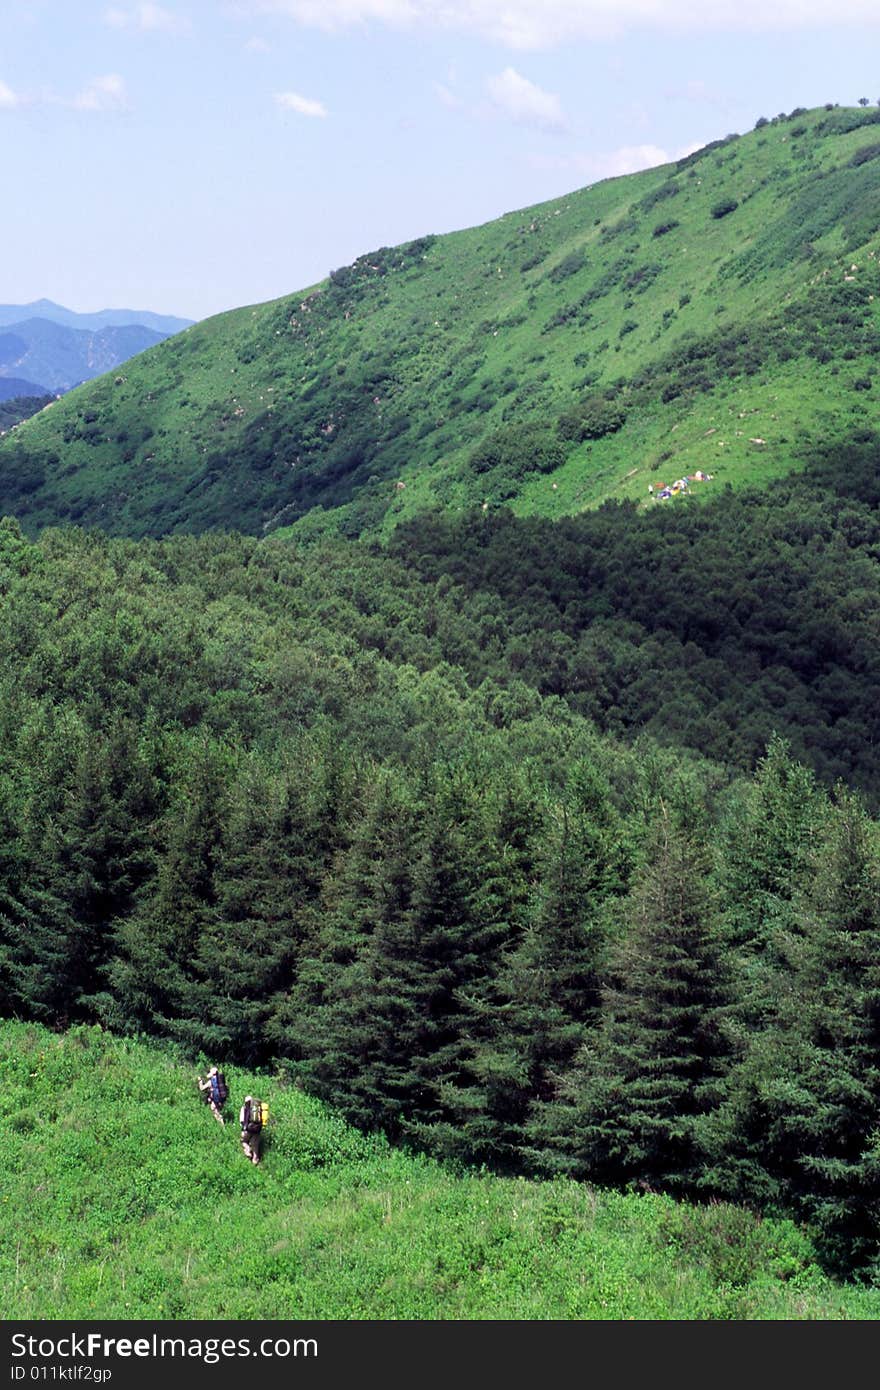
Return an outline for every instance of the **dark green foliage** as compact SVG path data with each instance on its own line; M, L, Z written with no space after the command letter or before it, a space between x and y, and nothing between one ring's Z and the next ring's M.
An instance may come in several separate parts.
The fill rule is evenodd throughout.
M200 993L192 984L202 942L210 936L216 920L217 896L216 876L226 807L226 789L231 760L225 750L207 743L196 750L189 778L180 791L180 801L169 809L163 856L149 891L142 894L137 910L119 921L116 933L116 953L106 969L111 993L101 1009L107 1021L116 1027L130 1025L194 1043L203 1037L206 1019Z
M578 406L559 417L557 428L560 438L573 441L593 440L602 438L615 432L622 428L626 417L624 409L618 404L598 396L592 396L584 399Z
M550 472L564 461L564 454L549 422L532 422L506 426L486 437L470 456L470 465L475 474L488 474L487 482L519 480L529 472Z
M641 199L639 206L641 211L648 212L659 203L680 194L680 184L674 180L669 180Z
M739 205L738 201L734 199L725 199L713 205L711 209L711 216L715 219L720 219L725 217L737 209Z
M714 1121L713 1145L721 1156L711 1180L728 1192L747 1191L789 1201L811 1222L827 1263L838 1272L876 1270L880 1211L880 1175L876 1139L880 1107L877 956L880 927L880 882L874 829L853 795L841 791L826 817L827 829L807 866L807 838L800 838L801 871L788 887L787 921L776 923L775 982L762 1028L747 1031L740 1039L741 1058L730 1075L727 1098Z
M829 781L843 763L876 791L873 567L878 489L875 443L868 434L845 460L818 459L809 477L676 513L614 508L555 526L500 514L462 522L430 517L397 533L391 553L336 541L306 546L221 535L134 544L69 530L28 543L14 522L0 525L0 751L0 1007L61 1025L81 1018L169 1036L191 1055L206 1047L231 1062L275 1060L362 1125L458 1159L538 1174L560 1171L781 1206L811 1223L829 1267L868 1270L876 1257L878 863L875 825L842 791L832 803L814 774L770 731L782 724ZM687 753L690 744L758 769L742 780ZM636 736L631 752L597 735L583 714Z
M234 1124L221 1131L195 1096L194 1072L205 1059L183 1062L170 1050L79 1025L62 1037L33 1024L6 1020L0 1027L6 1225L0 1317L37 1324L51 1319L105 1324L137 1317L167 1324L160 1335L186 1335L186 1319L206 1319L218 1345L231 1320L275 1320L279 1335L292 1307L302 1319L501 1319L877 1319L878 1290L842 1288L820 1272L809 1237L787 1219L764 1219L725 1203L689 1207L665 1196L606 1193L572 1182L536 1182L460 1172L361 1135L279 1073L227 1068L232 1095L260 1092L270 1103L272 1117L263 1166L255 1174L243 1161Z
M732 993L723 964L716 912L707 885L708 864L703 846L693 842L693 831L675 827L665 815L649 846L649 859L625 908L626 931L612 958L600 1029L594 1041L585 1045L564 1086L569 1109L560 1128L567 1164L576 1174L607 1182L692 1189L698 1184L705 1158L698 1136L699 1120L720 1104L728 1046L721 1026Z
M394 272L405 271L420 265L436 240L435 236L425 236L395 248L384 247L361 256L351 265L330 272L329 280L331 289L349 296L363 287Z
M5 432L21 421L30 417L54 402L56 396L50 394L33 396L18 396L4 400L0 400L0 432Z
M684 156L676 161L676 171L681 172L686 170L691 171L694 165L700 161L708 154L721 149L740 138L737 134L731 134L724 138L710 142L693 153Z
M844 135L868 125L880 124L880 111L857 110L853 108L832 109L832 114L824 119L816 129L824 134Z
M322 289L186 337L155 355L147 392L101 382L3 441L0 487L24 516L90 518L162 532L209 531L140 543L53 529L31 544L13 521L0 526L0 1009L59 1025L96 1019L252 1065L275 1062L359 1123L458 1160L537 1175L558 1172L775 1205L811 1223L829 1268L873 1273L878 1251L878 846L871 814L880 802L878 440L861 418L873 399L878 273L873 257L828 259L875 236L880 205L880 161L854 149L868 114L830 112L822 150L815 118L765 145L766 193L725 140L685 161L685 178L639 174L639 198L593 191L473 239L443 277L449 241L383 250L335 273ZM729 444L756 391L798 390L818 362L835 385L824 422L798 417L797 474L768 486L647 504L643 484L734 453L686 453L721 409ZM730 188L741 196L739 215L704 239L719 258L710 299L694 255L686 282L674 280L675 225L691 234ZM554 523L492 506L540 495L574 514ZM264 533L315 508L294 541L218 533L217 521ZM590 510L601 476L633 477L631 500ZM749 1275L724 1256L723 1221L706 1257L733 1282ZM831 786L843 780L863 788L867 809ZM203 392L207 340L223 341ZM98 477L113 452L112 507ZM644 215L675 196L677 220Z
M549 272L549 279L554 283L558 283L581 271L586 263L586 257L583 249L577 249L569 254Z
M625 276L622 283L625 290L634 290L640 293L647 289L662 272L663 266L657 263L651 263L637 266Z
M775 729L790 739L795 757L815 767L826 781L851 778L876 797L880 794L880 769L873 742L880 733L872 690L877 677L871 626L878 601L875 575L863 548L877 543L877 441L870 434L842 456L831 450L807 475L778 483L766 493L721 495L711 506L643 514L628 506L607 506L594 515L556 524L497 516L476 525L426 520L394 541L395 554L409 556L426 577L451 576L471 592L498 595L508 604L525 593L507 658L544 693L562 693L575 709L618 731L647 727L662 741L695 745L711 756L753 767ZM504 559L513 553L519 558L515 570ZM856 605L844 595L858 593Z
M35 533L41 526L74 521L120 534L155 536L233 527L258 535L297 524L306 535L383 536L424 507L514 501L518 511L574 514L607 496L636 496L633 475L645 450L654 457L676 443L679 396L703 396L701 415L727 408L731 377L780 376L780 417L799 421L757 463L741 448L731 449L733 486L801 466L807 433L826 433L824 391L799 391L795 363L812 384L816 364L859 364L832 386L839 408L830 427L840 443L861 408L849 382L870 377L872 292L877 300L876 267L867 253L880 221L880 165L860 131L877 114L858 109L784 116L779 138L727 136L670 167L599 184L474 230L379 249L335 270L322 285L195 326L136 359L121 377L107 377L69 394L0 441L0 501ZM502 467L478 495L469 461L483 439L510 424L529 427L560 417L585 384L575 365L586 356L600 391L613 381L627 414L621 438L585 460L569 447L557 489L543 488L535 472L556 470L556 460ZM861 262L850 313L867 310L855 335L840 321L828 290L841 288L842 255ZM689 293L691 342L683 341L670 309ZM713 222L707 214L735 203L739 211Z

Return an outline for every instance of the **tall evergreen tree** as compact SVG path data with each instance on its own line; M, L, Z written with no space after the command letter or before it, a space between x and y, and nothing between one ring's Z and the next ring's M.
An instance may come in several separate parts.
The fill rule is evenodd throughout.
M718 1104L727 1050L721 1021L729 1001L706 850L665 818L660 826L648 860L625 906L626 935L612 952L610 981L603 992L601 1026L596 1038L581 1050L564 1087L569 1106L556 1115L569 1170L603 1182L653 1185L689 1191L698 1185L703 1161L697 1121Z
M404 781L388 770L366 786L361 816L354 827L351 845L336 861L325 882L320 912L302 954L301 968L294 988L277 996L269 1028L280 1056L291 1062L312 1088L365 1128L394 1128L399 1114L388 1095L381 1095L376 1073L396 1054L405 1020L386 1017L385 1011L393 1009L383 951L377 940L394 940L403 933L412 898L412 881L421 821L420 808Z
M466 767L456 763L450 769L433 769L422 792L409 793L374 844L376 870L366 874L362 856L356 856L349 869L358 907L357 934L345 947L336 930L335 939L350 958L339 971L325 975L325 996L317 1015L317 1057L311 1068L322 1091L358 1122L425 1141L431 1126L448 1117L443 1091L462 1082L469 1046L464 1030L469 1008L463 996L492 972L506 926L498 921L497 875L488 863L484 813L485 786L477 787Z
M627 856L621 824L612 807L609 788L591 762L578 762L571 770L559 803L528 812L534 834L529 842L531 883L522 924L505 943L496 974L488 977L481 990L468 996L471 1012L467 1033L473 1043L466 1083L459 1088L445 1140L446 1151L517 1172L540 1169L546 1162L549 1135L545 1130L547 1104L555 1095L557 1082L594 1024L599 1001L600 966L606 942L608 902L623 890L627 871Z
M307 818L308 787L291 771L272 772L251 759L230 794L230 804L217 853L213 884L214 910L206 915L192 953L193 1038L215 1057L226 1057L252 1065L265 1062L272 1053L266 1030L275 994L291 986L320 885L320 863L311 850L311 828Z
M157 1031L191 1042L199 1036L204 1020L197 991L193 987L197 974L194 962L199 944L216 923L216 875L230 780L234 774L235 756L223 746L203 738L189 748L179 796L166 813L166 842L155 878L146 886L133 913L117 921L114 935L115 953L105 972L109 987L99 1003L104 1021L116 1027Z
M718 1180L735 1199L773 1198L809 1220L828 1264L841 1273L868 1267L876 1261L880 1232L880 860L875 830L856 797L840 788L828 835L817 856L817 867L802 896L798 912L801 928L785 992L780 994L778 1014L766 1028L750 1036L744 1056L731 1077L728 1101L717 1118Z

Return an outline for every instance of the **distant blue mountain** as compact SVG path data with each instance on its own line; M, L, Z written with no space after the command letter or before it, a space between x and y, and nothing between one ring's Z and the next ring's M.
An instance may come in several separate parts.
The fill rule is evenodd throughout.
M8 378L0 375L0 401L13 399L21 397L34 397L49 394L43 387L30 381L18 378Z
M78 314L44 299L25 306L0 305L0 382L12 379L33 387L32 394L60 393L113 369L123 362L190 325L190 321L146 312L140 315L128 310L105 310L95 314ZM8 398L4 388L0 399Z
M76 313L45 298L25 305L0 305L0 328L32 318L39 318L79 330L95 330L108 327L120 327L138 325L149 328L163 337L172 335L192 325L192 320L146 311L134 311L126 309L107 309L92 313Z

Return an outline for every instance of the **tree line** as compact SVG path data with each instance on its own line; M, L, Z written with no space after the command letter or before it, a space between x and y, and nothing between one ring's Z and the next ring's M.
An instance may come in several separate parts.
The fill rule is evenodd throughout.
M458 537L430 522L398 539L392 554L338 541L309 546L215 534L136 543L73 530L49 530L34 544L10 520L0 523L0 996L3 1011L61 1026L86 1019L252 1065L277 1064L359 1124L460 1163L734 1200L796 1214L810 1223L831 1269L868 1274L877 1267L880 1091L880 861L875 820L856 790L826 783L775 735L747 771L674 740L604 733L536 647L559 639L550 612L574 631L572 555L591 525L614 537L615 508L558 534L555 568L546 562L541 529L518 529L520 584L502 582L505 517ZM652 522L680 560L694 515L720 528L733 503ZM778 549L774 504L790 523L793 497L782 488L764 518L769 550ZM872 524L872 502L851 498L837 525ZM825 533L807 540L819 574L836 529L825 512ZM584 603L609 601L581 569L576 590ZM718 694L738 658L734 647L715 663ZM871 566L863 550L866 606Z

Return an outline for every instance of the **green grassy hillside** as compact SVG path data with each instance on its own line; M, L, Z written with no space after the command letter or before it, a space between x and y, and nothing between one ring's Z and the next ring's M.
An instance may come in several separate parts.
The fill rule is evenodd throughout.
M192 1071L164 1052L82 1027L62 1038L35 1026L7 1022L0 1026L0 1050L4 1079L0 1100L5 1136L0 1237L0 1315L9 1318L478 1318L557 1319L876 1318L880 1313L880 1291L835 1286L818 1272L808 1240L787 1221L762 1220L735 1206L690 1208L656 1195L615 1195L570 1182L538 1183L473 1175L458 1177L435 1163L360 1137L319 1104L279 1081L227 1069L233 1099L250 1087L270 1097L273 1118L263 1164L257 1170L243 1159L232 1122L222 1132L197 1098Z
M793 113L664 167L603 183L474 229L367 254L311 290L201 323L59 402L0 442L0 504L32 527L68 518L135 535L229 525L261 534L314 512L306 526L378 533L424 507L480 508L505 502L522 512L567 515L611 497L633 497L648 505L649 489L699 470L712 476L691 493L706 496L727 483L759 482L799 467L815 445L846 440L876 421L874 378L880 298L880 111L835 108Z

